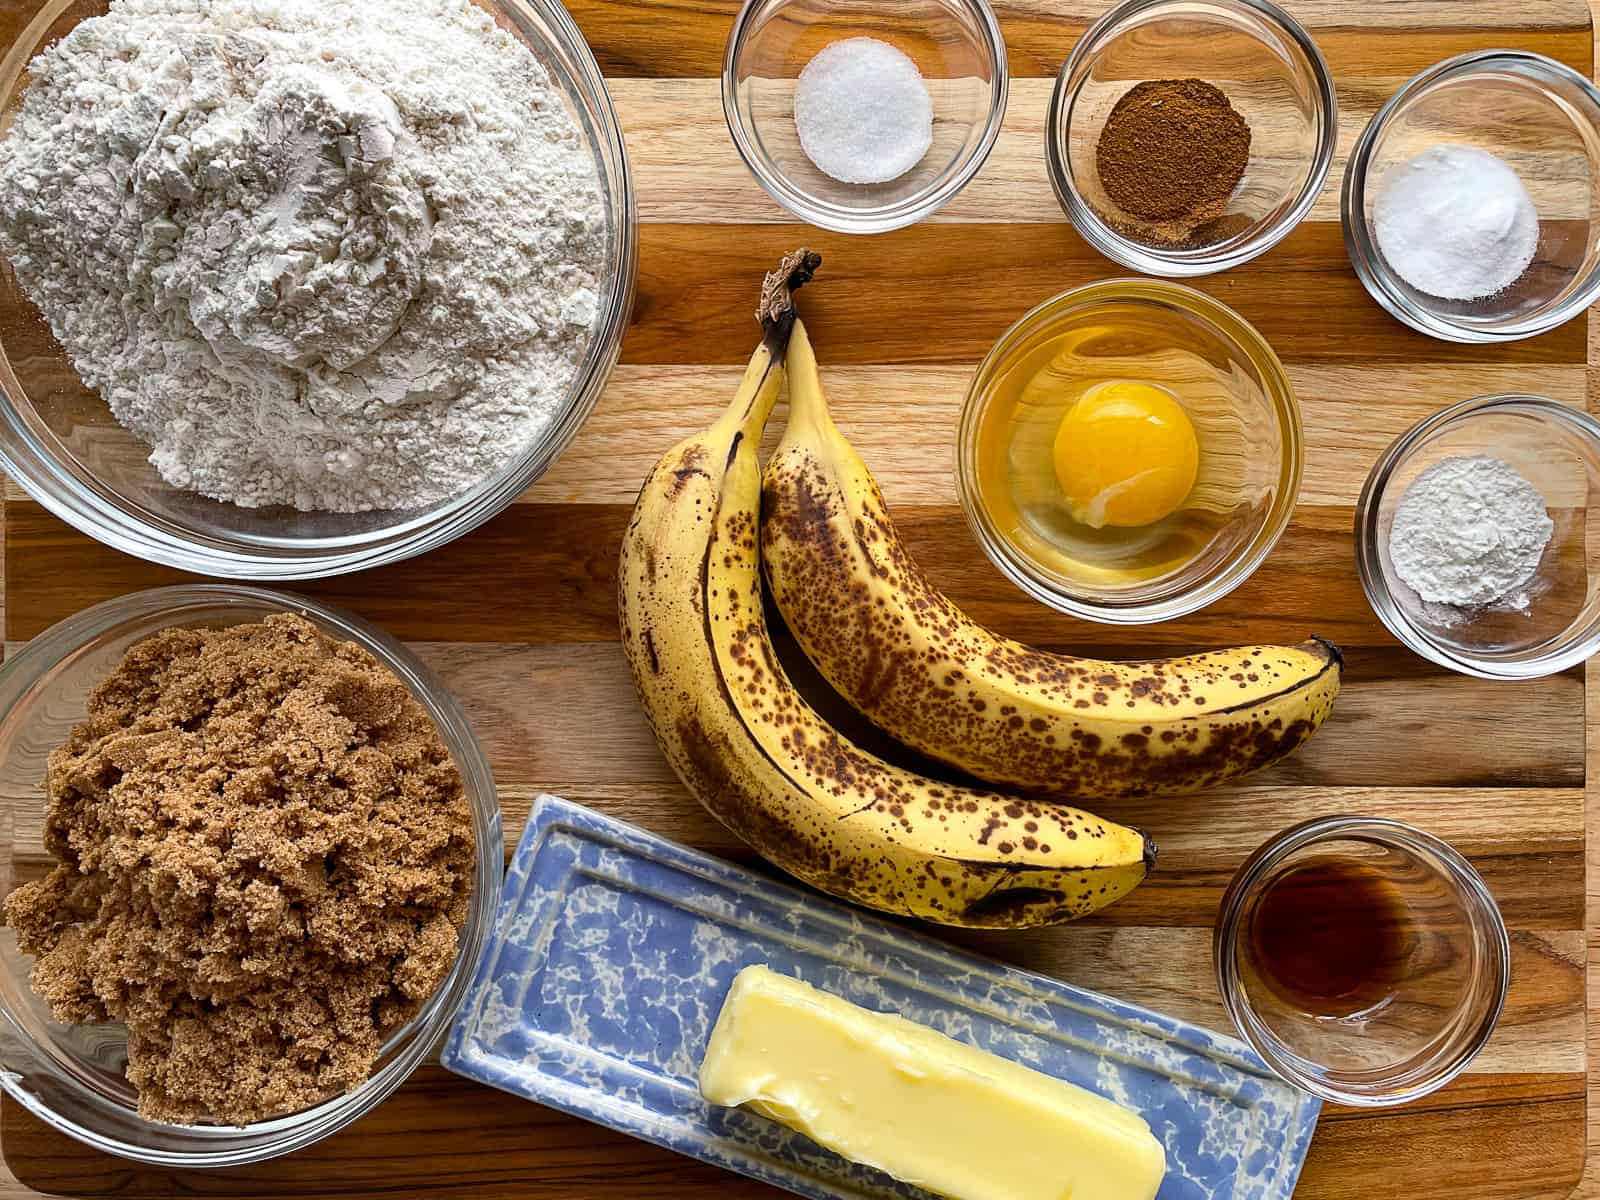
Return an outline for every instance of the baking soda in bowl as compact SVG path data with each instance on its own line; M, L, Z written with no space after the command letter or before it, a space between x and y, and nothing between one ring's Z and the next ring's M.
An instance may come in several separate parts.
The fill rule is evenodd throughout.
M1489 298L1512 286L1533 262L1540 236L1539 215L1519 174L1501 158L1477 147L1449 144L1432 147L1392 170L1385 178L1374 207L1374 230L1379 248L1394 271L1415 289L1444 300L1471 301Z
M1527 590L1536 576L1555 529L1541 492L1510 464L1488 455L1459 455L1442 459L1420 475L1404 493L1393 516L1388 554L1400 579L1418 594L1430 617L1444 625L1456 624L1487 607L1524 613L1531 603Z

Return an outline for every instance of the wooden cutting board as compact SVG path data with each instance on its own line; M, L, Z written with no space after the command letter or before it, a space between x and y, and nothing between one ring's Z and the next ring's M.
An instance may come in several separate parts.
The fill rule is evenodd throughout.
M1128 900L1073 928L960 938L966 944L1189 1020L1226 1028L1210 969L1210 929L1222 887L1247 853L1272 832L1309 816L1348 811L1410 820L1454 842L1486 875L1513 932L1513 985L1501 1028L1467 1074L1430 1100L1388 1114L1327 1110L1298 1192L1301 1197L1565 1197L1583 1174L1585 1135L1585 670L1515 687L1453 677L1399 648L1367 608L1352 564L1351 508L1379 449L1416 419L1463 396L1527 390L1600 411L1589 377L1586 321L1515 346L1459 348L1409 333L1369 301L1346 262L1336 206L1344 153L1372 111L1411 74L1450 54L1493 46L1537 50L1589 72L1593 39L1585 0L1288 0L1330 59L1342 104L1341 156L1311 219L1262 260L1199 284L1259 326L1288 364L1306 414L1308 471L1295 522L1271 560L1248 585L1207 611L1164 626L1121 632L1069 620L1032 603L1000 578L975 547L953 497L953 435L959 403L974 364L1014 318L1052 293L1123 272L1087 249L1065 223L1046 182L1041 132L1053 75L1100 0L1000 0L1014 78L1005 131L983 173L949 209L921 227L867 240L824 234L789 223L740 164L724 130L716 76L736 0L578 0L571 6L610 79L635 168L642 219L639 300L617 373L595 416L554 471L503 517L455 545L408 564L304 588L360 612L414 643L467 705L500 779L508 840L516 840L534 792L548 789L729 857L748 857L675 783L637 709L616 639L613 587L616 548L635 490L658 453L721 409L752 346L755 284L784 251L809 242L828 260L804 303L840 423L871 464L928 573L976 616L1017 638L1082 652L1135 655L1322 633L1348 650L1348 688L1326 730L1297 758L1255 781L1200 799L1102 806L1107 815L1152 827L1163 845L1162 869ZM371 1117L310 1151L248 1170L203 1175L143 1168L84 1149L6 1101L0 1111L1 1194L603 1198L777 1195L767 1189L427 1068ZM12 489L5 504L5 638L14 644L94 602L180 577L99 547ZM0 0L0 39L10 40L38 0Z

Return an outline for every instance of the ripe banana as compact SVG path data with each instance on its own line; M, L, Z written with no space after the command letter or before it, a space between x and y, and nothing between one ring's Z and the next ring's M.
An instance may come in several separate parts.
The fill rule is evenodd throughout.
M790 311L767 320L767 337L752 359L732 405L709 430L678 445L661 460L642 489L620 553L619 602L623 643L641 701L663 751L683 781L715 816L772 862L819 888L872 907L952 925L1024 927L1065 921L1110 904L1138 884L1155 858L1155 845L1146 835L1072 808L938 783L878 760L846 740L800 698L776 658L763 617L759 560L759 437L784 382L783 358L792 332L804 339Z
M930 583L905 548L870 472L831 420L812 348L797 334L789 356L790 417L785 436L765 472L762 561L775 603L804 650L833 687L883 730L908 745L999 787L1085 799L1191 792L1262 768L1293 752L1321 726L1340 689L1342 660L1336 647L1317 638L1297 646L1254 646L1162 661L1115 663L1050 654L998 636L972 621Z

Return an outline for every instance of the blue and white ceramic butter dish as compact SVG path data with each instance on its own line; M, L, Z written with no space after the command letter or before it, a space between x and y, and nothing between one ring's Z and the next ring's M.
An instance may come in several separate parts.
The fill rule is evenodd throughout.
M834 901L697 852L559 798L539 797L506 878L497 929L445 1047L443 1064L459 1074L818 1200L925 1196L881 1173L849 1163L762 1116L706 1104L696 1088L699 1066L733 976L744 967L762 962L867 1008L897 1013L964 1041L1097 1092L1140 1113L1166 1148L1168 1171L1160 1200L1289 1200L1315 1125L1320 1102L1278 1081L1242 1043L1140 1008L970 954Z

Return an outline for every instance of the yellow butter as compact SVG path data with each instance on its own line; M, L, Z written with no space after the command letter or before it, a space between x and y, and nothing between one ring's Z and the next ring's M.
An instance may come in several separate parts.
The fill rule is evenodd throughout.
M760 965L739 973L716 1024L700 1074L701 1092L712 1104L749 1107L849 1159L884 1170L897 1179L958 1200L1152 1200L1165 1173L1164 1149L1139 1116L1096 1094L961 1043L896 1015L871 1012Z

